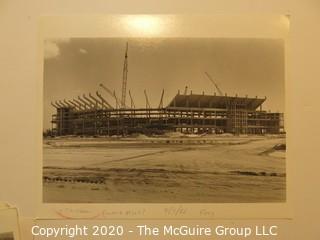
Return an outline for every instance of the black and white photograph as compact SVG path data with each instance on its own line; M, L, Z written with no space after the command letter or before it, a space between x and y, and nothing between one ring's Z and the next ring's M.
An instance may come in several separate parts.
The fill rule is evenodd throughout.
M286 202L286 147L285 108L285 40L277 38L160 38L156 37L136 38L86 38L48 38L43 41L43 130L42 195L44 203L263 203Z

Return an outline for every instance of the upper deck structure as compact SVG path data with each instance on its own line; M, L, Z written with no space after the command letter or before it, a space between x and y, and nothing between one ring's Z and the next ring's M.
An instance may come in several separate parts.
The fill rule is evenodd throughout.
M89 101L79 98L83 102L72 100L57 101L52 105L57 109L57 113L52 116L52 129L55 135L124 135L134 133L155 134L167 131L178 131L186 133L214 133L251 134L277 134L284 131L283 118L283 113L273 113L262 110L262 105L266 100L266 98L257 98L230 96L222 96L199 94L182 94L178 93L170 102L166 107L150 108L151 107L139 108L130 107L122 108L114 108L110 105L106 105L102 98L93 98Z

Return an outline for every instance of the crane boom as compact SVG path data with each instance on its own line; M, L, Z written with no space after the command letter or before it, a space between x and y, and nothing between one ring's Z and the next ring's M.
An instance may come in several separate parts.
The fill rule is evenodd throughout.
M223 96L223 93L222 92L216 83L209 74L210 73L205 72L206 75L209 79L214 85L218 92L220 96Z
M123 70L122 89L121 104L121 108L126 108L126 91L127 83L128 67L128 41L126 44L125 58L124 61Z

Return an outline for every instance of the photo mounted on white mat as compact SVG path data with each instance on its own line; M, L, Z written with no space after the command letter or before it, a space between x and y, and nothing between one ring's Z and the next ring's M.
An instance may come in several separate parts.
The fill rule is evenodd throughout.
M241 33L233 26L225 27L233 18L225 16L216 16L134 15L113 15L94 19L103 26L112 25L112 31L105 29L98 31L77 28L75 19L66 17L66 24L57 29L52 26L62 21L63 17L50 17L44 20L42 26L43 107L42 198L43 203L58 204L107 204L112 203L139 204L193 204L198 203L215 204L227 203L246 204L259 203L282 204L287 202L287 193L285 87L286 66L285 53L289 19L284 16L238 16ZM256 19L256 26L252 26L252 19ZM78 24L88 20L85 16ZM191 32L192 26L200 27ZM272 25L272 30L265 27ZM206 21L210 18L217 21Z

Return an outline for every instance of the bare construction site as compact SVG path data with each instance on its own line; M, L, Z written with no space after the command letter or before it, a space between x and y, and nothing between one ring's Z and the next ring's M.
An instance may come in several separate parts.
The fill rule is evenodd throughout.
M127 43L123 63L121 98L106 84L100 83L96 92L83 94L71 99L52 100L51 104L56 110L51 119L52 126L44 138L43 185L43 202L278 202L285 201L286 190L285 177L285 141L283 113L266 111L262 107L267 98L244 96L230 96L222 91L210 74L205 72L208 82L216 89L214 94L193 93L186 85L183 92L178 91L168 103L164 102L165 89L159 92L160 97L158 107L151 107L146 89L144 91L145 107L136 107L133 94L127 90L128 74L128 45ZM104 97L101 90L114 100L114 105Z

